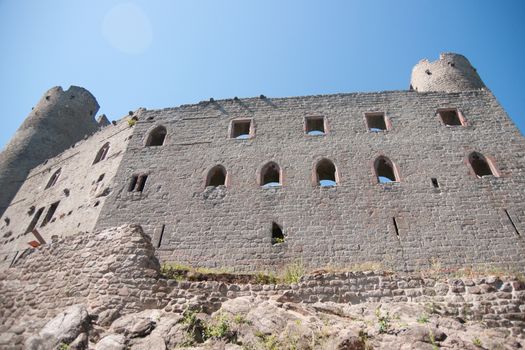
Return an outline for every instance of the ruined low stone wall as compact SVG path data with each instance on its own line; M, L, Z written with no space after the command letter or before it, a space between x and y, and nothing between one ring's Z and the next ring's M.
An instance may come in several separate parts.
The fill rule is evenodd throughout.
M383 275L372 272L346 272L342 273L328 273L304 276L298 284L290 285L264 285L252 284L240 285L215 282L158 281L172 291L167 295L168 303L164 310L170 312L183 312L186 308L195 306L199 300L209 300L208 306L214 311L224 301L242 296L269 297L277 295L280 302L308 303L329 302L352 304L375 302L387 303L394 302L422 303L427 304L429 311L450 316L456 316L464 320L481 320L491 327L506 327L518 334L525 333L525 284L512 277L501 278L492 276L483 278L465 279L457 278L443 279L423 278L415 276Z
M167 280L159 274L160 267L149 238L139 226L124 226L99 232L71 236L45 246L20 259L14 267L0 272L0 348L14 348L67 306L77 304L84 304L93 320L99 324L108 323L119 316L149 309L161 309L169 313L180 313L189 308L197 308L207 313L215 312L227 300L243 296L252 296L264 299L272 298L282 303L306 303L329 302L352 304L375 302L387 303L396 302L427 304L429 312L456 316L464 320L482 320L490 327L504 327L521 336L525 335L525 284L513 277L458 278L440 279L409 275L384 274L369 272L319 273L302 277L299 283L290 285L235 284L216 281L187 281Z

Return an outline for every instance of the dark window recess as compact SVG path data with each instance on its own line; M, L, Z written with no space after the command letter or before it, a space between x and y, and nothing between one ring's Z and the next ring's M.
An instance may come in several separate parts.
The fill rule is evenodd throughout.
M226 177L226 171L224 167L220 165L217 165L210 170L207 177L206 186L212 186L214 187L221 186L225 185Z
M110 146L109 143L107 143L102 146L102 147L98 152L93 162L93 164L95 164L105 159L109 150Z
M443 123L447 126L461 126L462 124L461 120L457 111L458 110L446 110L444 111L439 111L439 114L441 118Z
M45 188L46 189L47 189L55 185L58 180L59 177L61 173L61 169L57 169L59 170L55 171L49 180Z
M479 177L490 175L494 175L487 160L486 159L483 155L477 152L474 152L469 155L469 161L476 175Z
M317 165L316 169L317 179L317 183L322 187L330 187L336 185L336 170L335 166L331 161L327 159L322 159Z
M306 133L309 135L324 135L325 133L325 124L324 117L307 117L306 120Z
M163 126L159 126L150 132L146 144L146 146L162 146L164 143L167 132L166 128Z
M367 126L369 131L377 132L379 131L383 131L387 130L387 126L385 118L385 115L381 113L382 114L372 114L366 115L366 120Z
M264 166L262 170L261 185L270 187L273 186L279 186L280 184L280 170L279 166L275 163L271 162Z
M231 134L231 138L242 139L250 138L251 120L233 120L232 123Z
M98 183L100 182L104 179L105 175L106 174L102 174L98 177L97 182Z
M431 178L431 181L434 188L439 188L439 184L437 180L437 178Z
M45 208L43 207L39 209L38 210L34 216L25 232L25 233L29 233L30 232L36 227L37 223L41 216Z
M137 175L133 175L130 181L129 188L128 186L128 191L130 192L134 191L138 180L138 176Z
M158 240L157 244L157 248L160 248L162 244L162 241L165 229L165 225L163 224L161 228L161 229Z
M399 238L399 231L397 222L395 217L392 218L395 231L397 237Z
M392 163L388 158L384 157L379 157L375 162L375 169L377 178L379 183L387 183L394 182L398 181L398 180L395 174L394 167Z
M504 211L506 215L514 229L516 234L519 236L521 236L520 233L517 228L512 218L506 209L504 209Z
M277 223L273 222L272 225L272 244L284 243L284 235L282 231L282 229Z
M138 179L136 189L136 191L141 192L143 191L145 186L148 175L140 175Z
M56 202L52 204L48 210L48 211L42 222L41 227L43 227L48 223L50 222L54 215L59 204L59 202Z

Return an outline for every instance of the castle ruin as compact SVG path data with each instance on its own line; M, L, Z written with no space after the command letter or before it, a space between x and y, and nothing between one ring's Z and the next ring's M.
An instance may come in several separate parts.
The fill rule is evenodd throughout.
M341 266L374 261L399 271L413 271L437 262L446 267L485 265L525 272L525 172L525 139L464 56L445 52L435 63L423 59L413 69L409 90L277 98L264 97L215 100L157 110L140 109L111 124L104 116L94 119L99 105L87 90L72 86L65 92L58 86L46 92L0 155L0 265L7 268L33 246L53 241L56 237L138 223L152 241L161 262L176 262L197 266L253 271L301 260L309 267Z

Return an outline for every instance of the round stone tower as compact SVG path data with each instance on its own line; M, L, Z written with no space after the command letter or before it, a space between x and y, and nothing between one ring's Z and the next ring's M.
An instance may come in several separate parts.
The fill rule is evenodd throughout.
M98 129L98 124L94 117L99 108L97 101L89 91L80 87L72 86L65 92L61 87L54 87L47 91L36 105L4 149L0 155L0 216L1 216L26 178L30 170L47 159L55 156Z
M467 58L462 55L454 53L441 53L438 61L430 62L426 59L421 60L417 65L415 65L412 71L410 88L419 92L435 91L456 92L471 90L485 89L485 85L477 73L475 68L471 65Z

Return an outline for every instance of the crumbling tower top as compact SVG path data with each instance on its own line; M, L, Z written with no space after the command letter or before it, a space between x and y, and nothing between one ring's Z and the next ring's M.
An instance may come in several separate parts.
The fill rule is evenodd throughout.
M476 69L471 65L467 58L462 55L454 53L441 53L439 59L433 62L423 59L413 67L410 85L412 89L421 92L434 91L457 92L471 90L477 90L485 88L485 85L477 73Z

